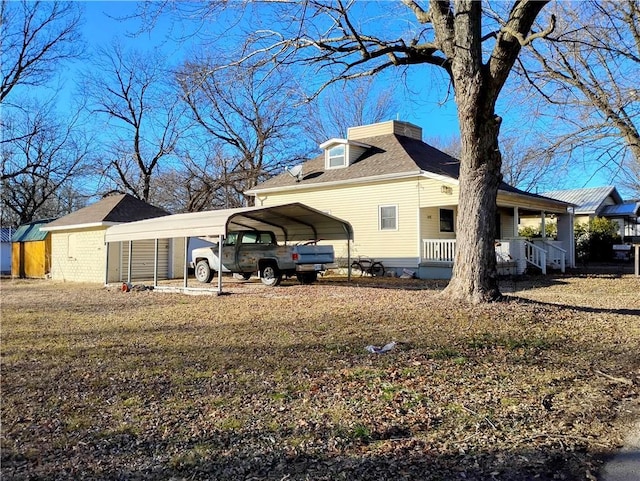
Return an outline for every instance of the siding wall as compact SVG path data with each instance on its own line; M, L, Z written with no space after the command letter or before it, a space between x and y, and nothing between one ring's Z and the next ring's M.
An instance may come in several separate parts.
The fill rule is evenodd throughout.
M50 233L52 244L52 257L51 276L55 280L86 282L105 282L105 253L104 232L107 228L92 228L58 232L54 231Z
M388 181L381 183L358 184L345 187L336 187L319 191L308 190L292 193L270 194L265 198L262 194L257 202L264 206L271 206L291 202L300 202L350 222L354 230L354 239L351 250L352 257L372 257L390 267L417 267L421 246L418 228L418 180ZM379 206L393 205L397 206L398 230L379 230ZM333 242L337 257L346 259L347 253L346 242Z

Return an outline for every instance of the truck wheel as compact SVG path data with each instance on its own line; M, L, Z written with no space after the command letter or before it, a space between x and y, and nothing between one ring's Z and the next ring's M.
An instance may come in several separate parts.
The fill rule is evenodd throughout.
M195 269L195 276L198 281L202 283L209 283L212 279L214 274L209 265L207 260L204 259L197 262Z
M273 264L268 264L262 268L261 275L261 280L263 284L267 286L272 287L279 285L282 279L282 275L278 269Z
M249 280L251 277L252 273L240 273L241 277L245 280Z
M313 271L315 272L308 272L298 273L297 276L298 281L302 284L310 284L314 283L317 279L317 272Z

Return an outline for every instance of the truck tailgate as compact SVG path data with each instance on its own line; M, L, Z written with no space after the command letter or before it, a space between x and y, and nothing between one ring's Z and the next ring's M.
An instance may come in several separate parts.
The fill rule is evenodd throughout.
M334 251L332 246L304 245L296 246L296 249L298 256L297 264L322 264L333 263L335 258Z

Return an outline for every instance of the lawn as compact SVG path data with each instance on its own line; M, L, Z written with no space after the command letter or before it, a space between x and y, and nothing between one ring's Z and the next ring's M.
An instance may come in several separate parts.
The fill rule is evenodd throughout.
M4 480L116 479L127 480L159 479L390 480L507 480L596 479L603 457L619 447L636 406L640 382L640 278L627 275L567 275L502 281L506 302L477 306L451 305L438 296L444 284L414 280L358 279L352 285L339 278L324 278L313 287L287 282L273 289L252 282L231 285L228 296L194 296L146 291L127 293L99 286L45 281L2 281L1 475ZM364 347L396 340L399 344L387 354L371 354Z

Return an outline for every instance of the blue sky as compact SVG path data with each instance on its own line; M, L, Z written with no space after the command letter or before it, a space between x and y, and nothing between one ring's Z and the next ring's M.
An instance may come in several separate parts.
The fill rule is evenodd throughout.
M438 69L428 66L413 66L406 73L406 83L411 86L411 91L407 91L401 84L397 90L398 110L393 117L416 124L423 128L423 135L426 140L438 137L447 140L457 135L458 130L455 106L452 96L445 102L447 91L444 77ZM139 50L162 46L163 51L177 60L197 45L195 38L191 42L179 43L167 41L170 26L166 22L158 24L154 31L133 35L140 28L137 20L123 20L119 18L134 13L136 9L136 2L85 2L86 22L84 28L88 49L92 49L109 45L112 40L116 39L124 45L134 47ZM570 175L554 179L552 188L570 188L593 187L605 185L615 185L615 180L604 170L599 170L588 164L573 167ZM503 95L496 112L504 117L503 130L510 129L524 128L529 116L526 105L519 105L516 99L512 102ZM70 69L66 79L67 85L71 85L74 69ZM400 72L388 72L389 76L398 82ZM174 25L173 34L178 33L179 25Z

